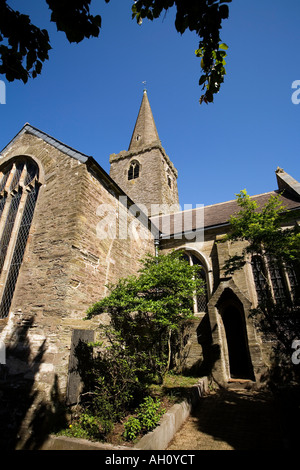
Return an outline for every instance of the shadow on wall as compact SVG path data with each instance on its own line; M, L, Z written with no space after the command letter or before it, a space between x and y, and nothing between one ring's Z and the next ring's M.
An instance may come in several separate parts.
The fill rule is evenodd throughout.
M52 431L66 420L64 401L61 396L59 389L57 377L55 377L50 396L51 400L44 401L39 393L34 387L34 383L39 372L45 352L45 341L40 347L38 351L33 355L28 338L28 330L33 324L33 317L29 317L15 328L10 337L9 346L6 350L6 365L0 365L0 450L15 450L19 449L30 450L38 449L45 440L50 429Z

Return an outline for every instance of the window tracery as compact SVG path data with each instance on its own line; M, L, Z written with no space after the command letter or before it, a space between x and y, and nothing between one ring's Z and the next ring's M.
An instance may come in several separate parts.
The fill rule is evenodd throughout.
M254 282L256 290L258 304L270 298L278 304L288 301L293 301L295 296L298 285L298 281L295 269L292 265L285 265L281 262L274 259L270 255L261 256L257 255L252 257L251 263Z
M130 163L130 166L128 172L128 180L130 180L138 178L140 174L140 166L139 162L135 160Z
M40 185L38 180L39 174L39 170L37 164L32 160L26 157L22 157L11 161L7 162L0 173L0 318L5 318L8 316L14 293L28 238Z
M184 258L188 261L190 265L198 265L202 267L202 268L199 274L200 277L203 281L204 289L205 289L203 294L199 294L194 296L194 313L207 312L208 297L207 292L207 284L205 268L203 264L199 259L199 258L192 253L188 252L184 252Z

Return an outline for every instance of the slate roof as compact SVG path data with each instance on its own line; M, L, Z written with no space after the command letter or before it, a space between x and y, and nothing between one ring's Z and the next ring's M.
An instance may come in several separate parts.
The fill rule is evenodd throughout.
M83 163L86 163L89 157L82 153L63 143L46 133L29 124L30 123L25 123L22 129L18 133L6 146L0 153L0 155L2 154L16 141L18 137L25 133L29 133L39 138L43 139L43 140L64 153L78 160Z
M240 208L235 200L225 202L216 204L193 209L189 211L184 211L168 215L153 217L151 220L154 225L161 231L163 237L168 237L176 234L185 232L185 233L205 228L206 230L217 227L229 225L229 218L240 210ZM289 210L300 209L300 198L285 190L280 194L280 191L276 190L251 197L257 201L260 207L264 205L272 195L279 195L284 206Z

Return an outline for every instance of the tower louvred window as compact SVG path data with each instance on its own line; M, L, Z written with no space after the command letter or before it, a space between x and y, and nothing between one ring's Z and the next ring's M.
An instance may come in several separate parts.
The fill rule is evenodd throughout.
M128 172L128 180L130 180L138 178L140 174L140 164L136 161L132 161L134 162L131 162Z
M21 157L13 161L9 162L5 165L0 173L0 287L0 318L6 318L9 313L20 268L22 263L32 221L39 189L39 183L38 179L39 175L38 167L34 161L25 157Z

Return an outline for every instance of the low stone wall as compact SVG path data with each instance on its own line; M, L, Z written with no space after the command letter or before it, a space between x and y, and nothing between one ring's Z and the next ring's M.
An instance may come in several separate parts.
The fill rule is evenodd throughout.
M202 396L208 392L208 382L207 377L204 377L195 385L191 389L190 398L178 404L175 404L162 418L158 427L151 432L142 437L135 447L136 449L143 450L165 450L176 433L188 417L192 409L197 403Z
M182 402L173 406L162 418L158 427L141 438L134 447L118 446L113 446L108 444L93 442L83 439L69 438L61 436L50 436L44 443L40 450L115 450L126 450L130 451L147 450L165 450L176 433L188 417L192 409L197 403L201 397L205 395L208 391L208 380L206 376L191 388L190 397Z
M114 446L109 444L97 442L93 442L85 439L77 438L72 438L61 436L49 436L49 438L47 439L39 450L99 450L103 450L107 451L114 450L112 451L136 450L132 448L123 446Z

